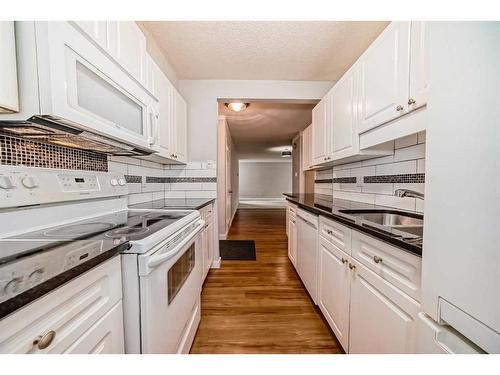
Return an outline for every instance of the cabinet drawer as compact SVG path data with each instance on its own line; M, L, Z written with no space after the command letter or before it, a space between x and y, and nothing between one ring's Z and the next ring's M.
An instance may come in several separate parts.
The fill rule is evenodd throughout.
M290 203L288 205L287 211L288 209L288 214L294 216L296 215L297 210L297 206Z
M120 256L117 256L73 280L0 321L0 353L61 353L67 350L116 304L121 300L122 294ZM41 350L33 344L34 340L50 331L55 331L55 336L51 344L46 348Z
M351 229L332 220L327 219L323 217L320 217L320 231L319 229L320 236L324 238L346 253L351 255L351 235L352 231Z
M420 302L421 280L421 258L410 254L404 251L356 231L352 231L352 256L362 264L416 300Z

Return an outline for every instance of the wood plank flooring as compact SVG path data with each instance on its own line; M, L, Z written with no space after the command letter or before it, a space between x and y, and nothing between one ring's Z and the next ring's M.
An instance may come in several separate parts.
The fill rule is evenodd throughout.
M202 296L201 322L190 353L338 353L344 352L323 317L308 295L287 255L287 242L284 209L242 209L237 212L227 239L253 239L256 243L257 261L222 261L221 269L211 269L204 285Z

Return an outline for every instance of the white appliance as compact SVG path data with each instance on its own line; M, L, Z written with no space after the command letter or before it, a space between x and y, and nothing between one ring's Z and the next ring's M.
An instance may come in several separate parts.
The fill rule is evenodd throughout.
M188 353L200 321L200 296L202 284L202 246L200 234L204 224L198 211L179 211L155 210L160 215L173 215L177 221L144 238L130 241L133 246L122 255L122 267L124 295L125 345L126 353L170 353Z
M429 68L430 86L428 108L425 217L422 269L422 311L418 327L418 351L422 353L466 353L477 352L500 353L500 301L498 287L500 283L500 197L498 187L500 183L499 163L500 157L500 101L498 93L500 78L498 71L500 64L500 24L493 22L429 22Z
M128 209L126 197L128 190L123 176L111 173L2 166L0 172L0 317L18 313L19 309L75 277L74 272L81 267L91 268L99 259L121 253L121 263L123 290L123 313L125 325L125 351L131 353L185 353L189 350L200 320L200 297L202 278L201 240L199 234L204 225L199 212L192 210ZM122 302L120 292L120 311Z
M154 152L151 146L156 141L152 135L157 134L158 118L155 101L143 86L118 66L111 56L97 46L71 22L15 22L20 104L20 113L0 114L0 127L4 130L25 138L119 155L146 155Z
M318 252L318 216L298 208L296 212L297 222L297 270L301 279L315 304L317 304L318 274L317 266Z

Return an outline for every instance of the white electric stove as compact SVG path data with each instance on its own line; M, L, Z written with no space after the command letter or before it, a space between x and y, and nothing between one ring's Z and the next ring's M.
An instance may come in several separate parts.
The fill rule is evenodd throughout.
M112 256L121 253L126 353L167 353L188 352L199 322L201 279L201 250L198 235L204 224L197 210L170 210L128 209L126 197L128 191L124 177L113 173L62 170L1 166L0 171L0 319L29 303Z

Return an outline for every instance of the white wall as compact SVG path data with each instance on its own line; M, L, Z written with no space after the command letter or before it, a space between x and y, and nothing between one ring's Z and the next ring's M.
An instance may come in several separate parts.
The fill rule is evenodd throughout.
M217 153L217 98L266 99L299 100L320 100L332 86L333 82L315 81L263 81L255 80L251 81L243 80L179 80L179 88L181 93L188 105L188 156L190 161L208 160L215 160Z
M266 199L275 198L283 198L283 193L292 191L292 162L240 162L240 200L262 198Z

